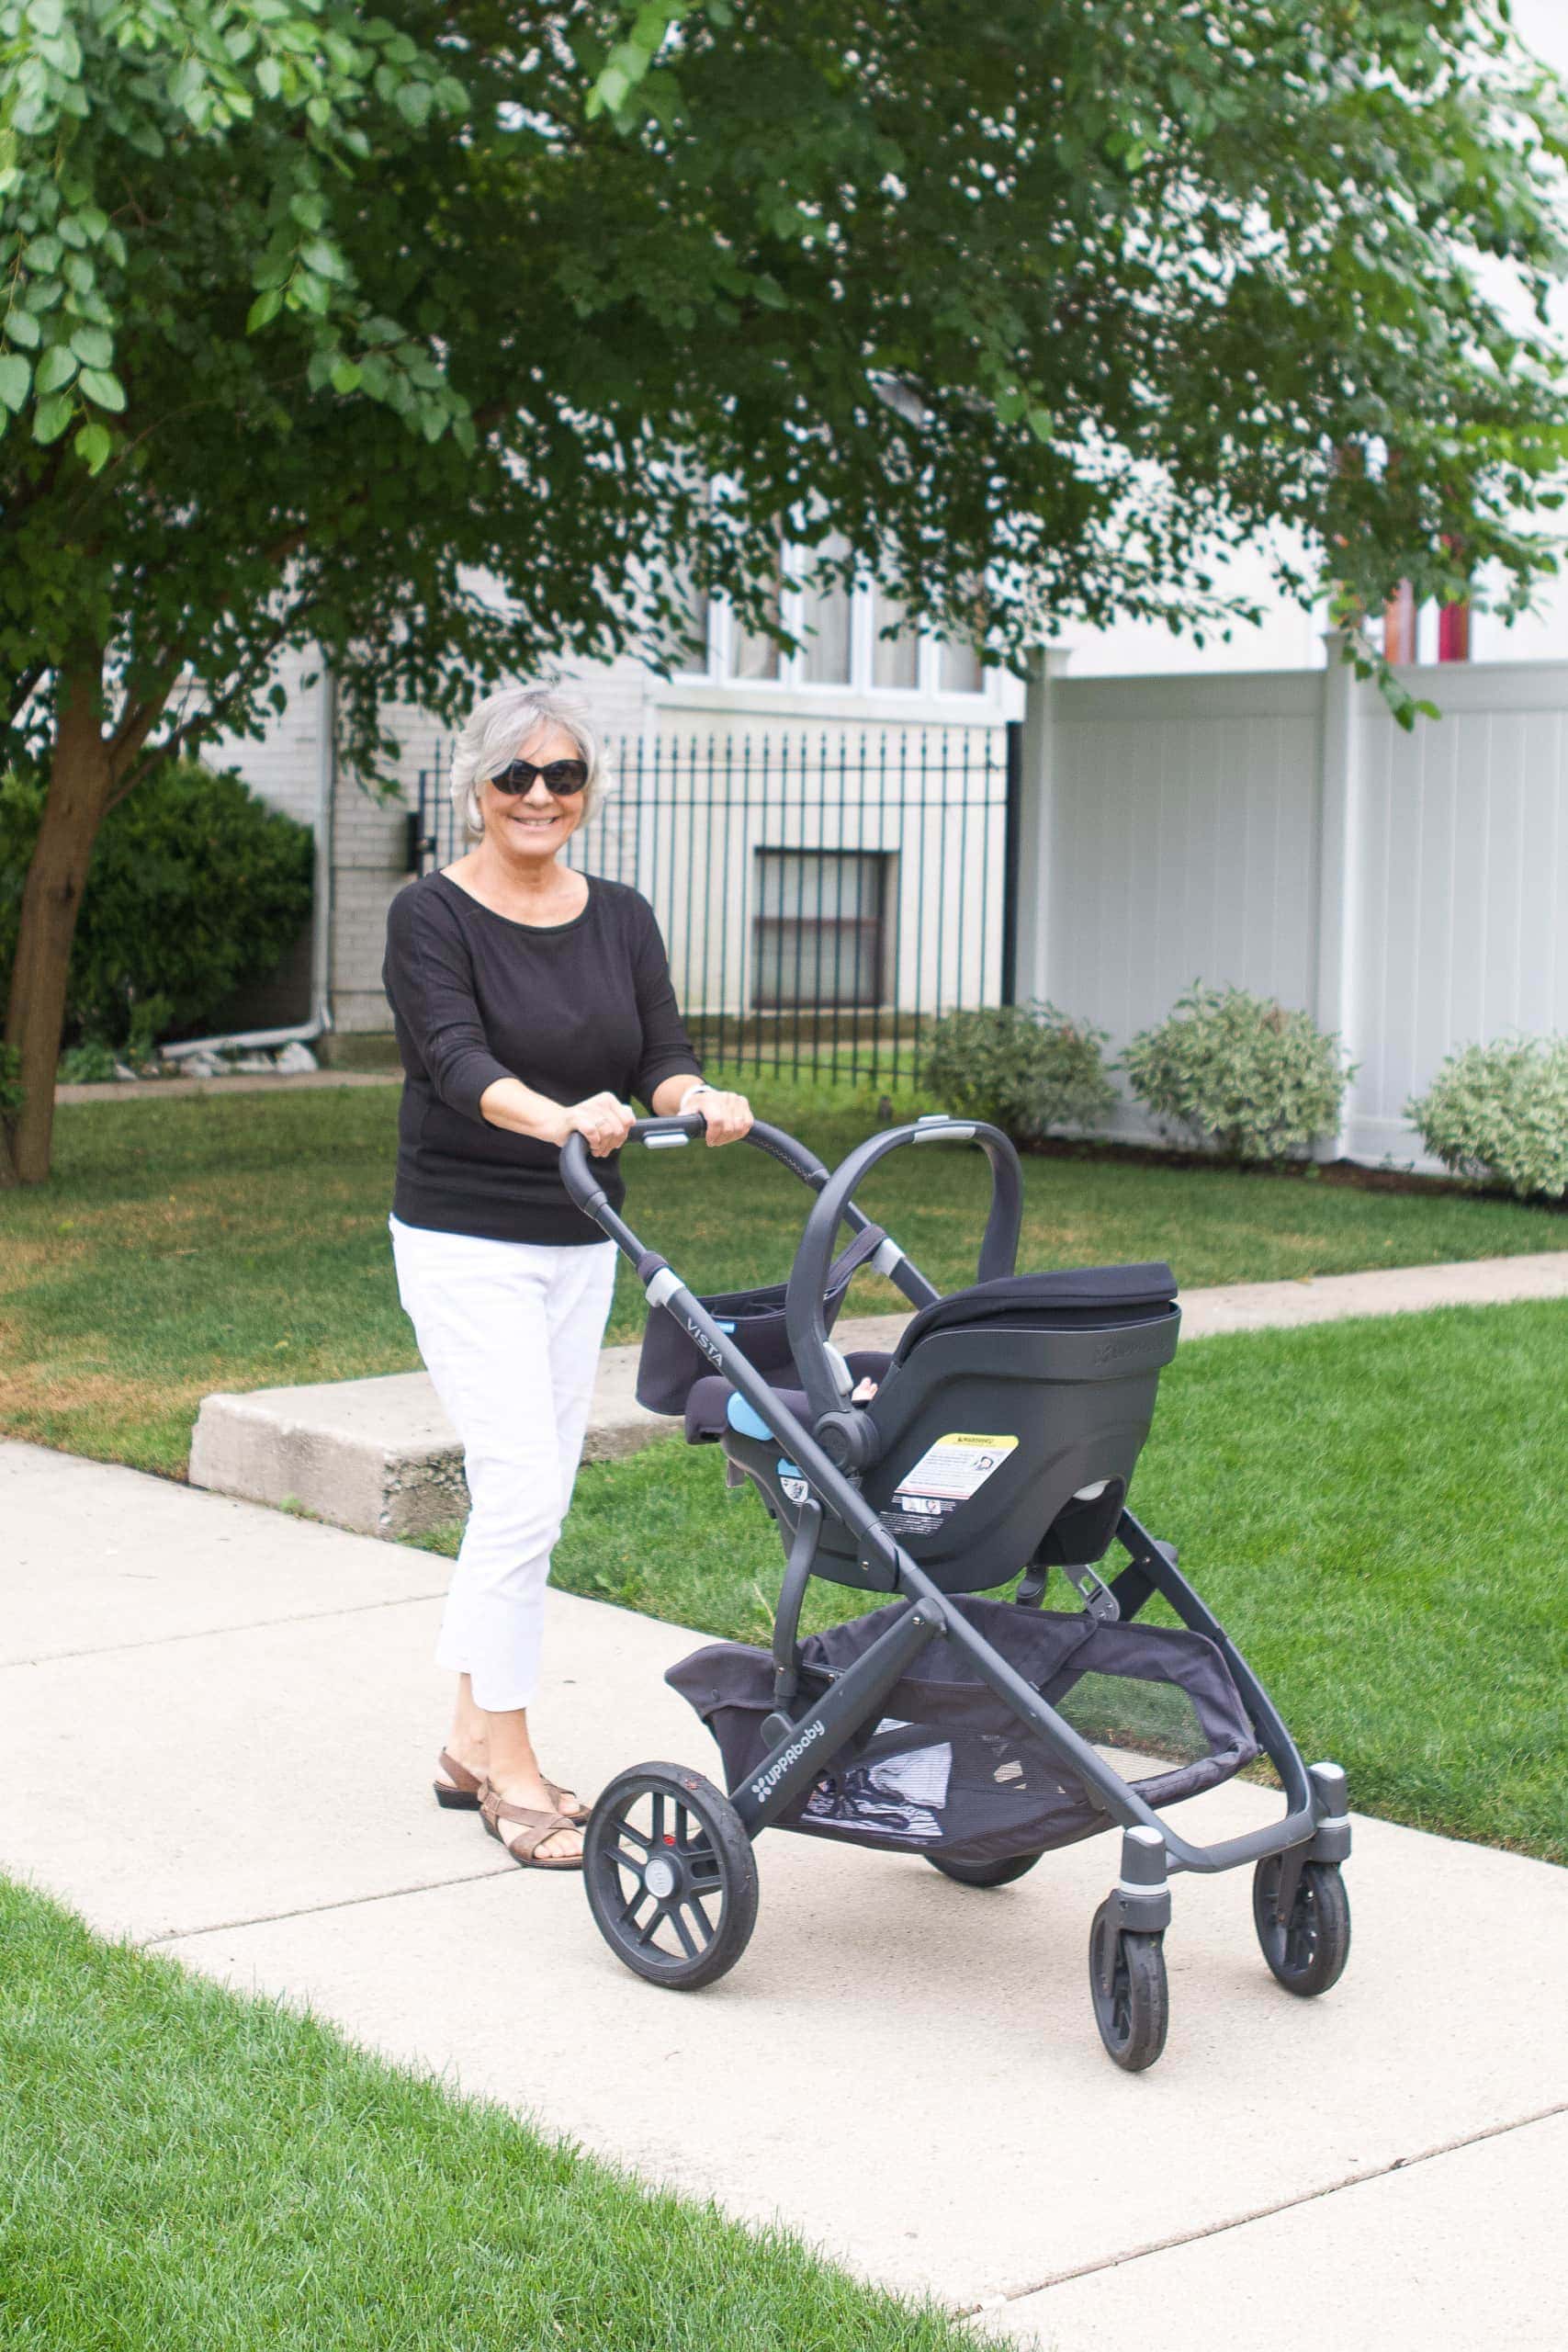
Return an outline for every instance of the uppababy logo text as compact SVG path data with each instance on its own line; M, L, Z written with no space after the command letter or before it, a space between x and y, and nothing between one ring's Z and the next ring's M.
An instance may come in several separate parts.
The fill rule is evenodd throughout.
M792 1744L766 1772L758 1776L751 1783L751 1794L760 1802L763 1800L793 1764L813 1743L823 1737L823 1724L816 1722Z
M1155 1345L1145 1338L1124 1340L1105 1342L1097 1350L1094 1361L1100 1364L1153 1353Z

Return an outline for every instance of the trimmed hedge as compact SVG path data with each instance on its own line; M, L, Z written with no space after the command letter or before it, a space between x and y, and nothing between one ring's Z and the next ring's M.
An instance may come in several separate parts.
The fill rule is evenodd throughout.
M1512 1038L1469 1046L1447 1058L1427 1094L1411 1099L1405 1109L1428 1151L1457 1175L1468 1181L1505 1187L1521 1199L1562 1200L1568 1195L1568 1037Z
M921 1081L946 1110L990 1122L1017 1141L1028 1141L1055 1128L1094 1129L1102 1124L1116 1099L1102 1059L1106 1033L1075 1022L1048 1004L954 1012L936 1021L929 1034Z
M314 852L310 829L259 801L239 776L186 762L166 765L143 781L106 820L95 847L72 953L66 1018L66 1042L92 1041L141 1054L161 1036L196 1030L243 986L265 976L298 936L311 910ZM33 779L12 774L0 781L0 978L7 988L17 944L22 890L43 806L44 786Z
M1343 1064L1338 1038L1321 1032L1309 1015L1232 986L1220 990L1197 982L1181 996L1168 1019L1134 1037L1120 1062L1139 1099L1156 1118L1197 1144L1242 1161L1276 1161L1305 1155L1316 1136L1334 1131L1353 1067Z

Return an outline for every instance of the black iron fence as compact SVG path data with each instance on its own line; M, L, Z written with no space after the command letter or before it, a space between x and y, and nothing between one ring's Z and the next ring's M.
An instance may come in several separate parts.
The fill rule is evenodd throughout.
M568 863L634 886L651 902L667 943L676 990L699 1048L715 1064L795 1073L812 1071L891 1086L915 1078L929 1025L950 1010L1013 1001L1021 736L1018 726L870 729L845 725L829 730L741 730L629 739L611 747L611 784L591 824L569 844ZM446 790L446 746L437 743L420 775L412 860L423 870L450 863L465 846Z

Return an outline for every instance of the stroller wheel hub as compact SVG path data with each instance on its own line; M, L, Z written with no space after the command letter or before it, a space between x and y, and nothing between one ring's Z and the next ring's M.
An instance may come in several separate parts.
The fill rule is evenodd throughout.
M590 1820L584 1838L584 1878L588 1900L600 1931L624 1963L650 1982L692 1990L725 1973L743 1951L756 1917L757 1883L754 1857L745 1826L726 1795L699 1774L665 1763L648 1763L624 1771L604 1791Z

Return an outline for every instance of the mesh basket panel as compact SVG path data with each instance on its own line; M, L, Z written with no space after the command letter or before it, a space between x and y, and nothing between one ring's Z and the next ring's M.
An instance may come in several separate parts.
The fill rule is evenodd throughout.
M975 1675L961 1652L940 1638L928 1645L885 1702L886 1713L853 1735L778 1825L807 1833L899 1850L938 1849L955 1860L988 1861L1068 1843L1111 1825L1098 1801ZM1086 1736L1163 1758L1178 1750L1172 1769L1133 1782L1152 1804L1174 1803L1227 1779L1258 1753L1249 1721L1218 1649L1201 1634L1137 1624L1093 1625L1084 1618L972 1599L956 1605L1049 1702L1074 1716ZM772 1656L740 1644L705 1646L670 1670L667 1679L702 1715L719 1744L731 1792L764 1760L761 1722L773 1704ZM896 1605L830 1628L800 1645L807 1704L879 1639L901 1610Z
M1134 1751L1153 1758L1188 1764L1208 1755L1211 1747L1190 1693L1180 1685L1092 1672L1080 1677L1064 1696L1052 1702L1066 1722L1092 1745Z

